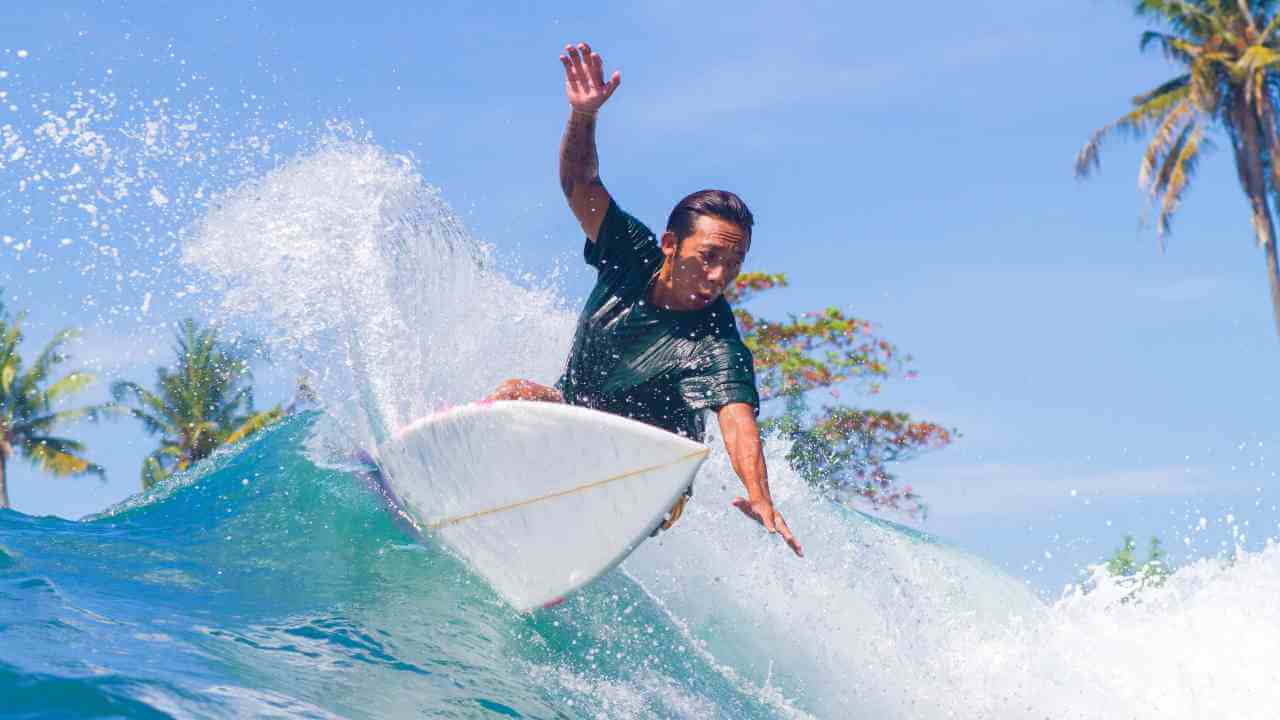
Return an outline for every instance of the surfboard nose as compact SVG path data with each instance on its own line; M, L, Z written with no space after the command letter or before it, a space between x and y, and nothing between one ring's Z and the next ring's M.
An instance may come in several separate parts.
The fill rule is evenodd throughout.
M583 408L539 402L498 401L488 405L461 406L414 422L380 447L378 454L387 482L408 512L457 552L513 606L522 611L538 608L587 584L622 561L650 533L689 486L709 451L706 446L636 421Z

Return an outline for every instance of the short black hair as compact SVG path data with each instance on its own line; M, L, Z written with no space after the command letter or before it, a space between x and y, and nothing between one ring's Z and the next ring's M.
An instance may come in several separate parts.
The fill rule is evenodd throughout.
M674 233L678 243L691 234L697 217L701 215L709 215L737 225L744 231L750 241L754 220L752 214L744 202L734 193L722 190L705 189L690 194L683 198L672 211L667 222L667 230Z

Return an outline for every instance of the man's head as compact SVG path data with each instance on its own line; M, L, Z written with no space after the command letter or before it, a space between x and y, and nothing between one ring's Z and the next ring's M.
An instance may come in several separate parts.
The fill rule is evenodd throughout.
M751 243L753 216L743 201L735 194L720 190L701 190L685 197L673 208L660 244L665 258L660 279L670 286L674 309L698 310L712 303L737 276Z

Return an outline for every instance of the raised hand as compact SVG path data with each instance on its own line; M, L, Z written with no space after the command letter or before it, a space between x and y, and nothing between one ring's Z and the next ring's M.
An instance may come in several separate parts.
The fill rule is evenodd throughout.
M584 42L576 46L565 45L565 53L560 56L566 75L566 94L570 105L576 111L594 115L620 85L620 72L615 71L607 82L604 79L602 58L599 54L592 52L588 44Z

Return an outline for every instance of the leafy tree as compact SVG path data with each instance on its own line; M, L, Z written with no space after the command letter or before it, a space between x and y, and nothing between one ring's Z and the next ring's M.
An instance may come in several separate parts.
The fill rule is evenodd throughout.
M1146 587L1158 587L1165 582L1171 571L1165 560L1166 555L1158 538L1152 536L1148 549L1147 559L1140 563L1137 558L1135 539L1130 535L1125 535L1122 546L1106 562L1104 566L1109 574L1114 577L1133 580L1135 587L1128 597Z
M96 419L102 408L93 406L59 410L55 407L93 382L93 375L80 371L72 371L56 380L52 379L56 368L68 359L63 346L75 336L75 331L68 329L58 332L28 367L17 349L24 337L22 325L26 313L11 317L0 303L0 508L9 508L6 473L8 461L16 453L20 453L40 469L58 476L94 474L104 477L104 469L83 457L85 447L81 442L53 435L60 427L82 419Z
M253 410L252 377L248 354L242 347L219 340L216 328L199 326L189 318L177 329L175 349L176 361L173 367L159 367L154 393L131 381L116 381L111 388L118 408L140 421L148 433L161 436L161 445L145 459L141 474L144 489L148 489L178 471L184 470L208 456L220 445L236 442L279 419L285 414L279 406L259 413Z
M1137 135L1152 133L1140 164L1139 184L1148 194L1148 208L1158 204L1157 231L1162 248L1172 220L1195 173L1210 130L1222 130L1229 138L1241 188L1249 203L1256 240L1265 252L1274 318L1280 334L1280 278L1272 203L1280 199L1280 157L1280 135L1277 131L1277 103L1280 86L1280 43L1276 37L1280 19L1277 0L1139 0L1135 5L1137 13L1168 28L1169 32L1146 31L1141 35L1140 49L1158 48L1168 60L1181 67L1182 73L1133 99L1133 110L1096 132L1076 159L1076 175L1082 177L1098 167L1101 141L1117 131Z
M787 285L784 274L743 273L728 292L744 341L753 352L761 401L780 400L783 412L762 422L762 429L779 433L793 442L788 460L796 470L812 484L844 500L859 498L877 507L916 515L925 512L921 497L909 486L898 485L889 465L950 444L956 432L933 423L914 421L907 413L867 409L834 404L812 410L808 400L812 392L826 388L834 398L840 397L836 385L848 382L862 392L875 395L884 379L915 376L906 366L911 358L902 356L894 345L876 335L870 322L849 316L837 308L790 316L782 322L763 320L741 306L760 293Z

